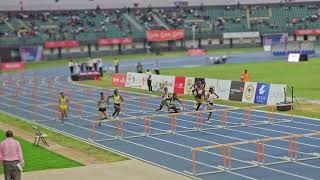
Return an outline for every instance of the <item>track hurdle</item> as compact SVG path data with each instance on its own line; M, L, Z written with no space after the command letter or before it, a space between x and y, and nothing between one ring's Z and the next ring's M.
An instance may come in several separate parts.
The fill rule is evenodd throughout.
M176 119L176 115L173 113L169 115L171 128L171 133L175 133L176 131L176 123L177 125Z
M222 112L221 110L221 125L224 129L227 125L227 119L228 121L227 116L227 110L223 110Z
M297 134L284 136L274 137L269 137L261 139L255 140L251 140L235 142L230 143L226 144L217 144L209 146L192 147L191 151L192 157L191 156L192 165L191 163L192 169L192 174L196 176L196 168L197 164L196 159L196 152L199 151L206 152L210 149L222 148L222 154L225 170L232 170L231 167L231 162L232 158L231 153L231 147L233 146L237 146L247 144L256 144L256 158L257 166L263 165L267 165L265 163L266 152L265 147L265 143L270 141L281 140L288 140L289 142L289 153L290 161L297 161L298 159L298 146L297 139L299 138L315 136L320 136L320 131L318 132L311 133L305 134Z
M124 136L124 132L123 121L120 119L116 119L116 138L118 138L118 139L123 137Z
M243 123L247 126L249 126L251 122L251 108L249 108L245 110L244 120L245 122Z
M274 122L275 114L275 106L271 106L270 109L270 111L268 113L268 120L270 124Z
M201 111L196 111L196 130L198 130L202 129L203 119L203 115L202 117L203 112Z
M48 84L47 84L49 95L50 93L50 99L52 102L53 113L52 116L55 120L58 120L60 115L58 102L58 94L59 92L55 90L54 83L54 77L49 77L48 80Z
M256 160L259 166L260 163L264 164L265 160L265 146L264 141L256 141Z
M149 115L150 116L145 117L147 116L144 116L144 134L145 136L150 135L151 131L151 116Z
M37 101L37 84L38 86L37 80L38 80L36 76L34 75L33 74L32 81L31 93L32 109L32 119L35 121L37 121L37 116L36 116L38 108Z

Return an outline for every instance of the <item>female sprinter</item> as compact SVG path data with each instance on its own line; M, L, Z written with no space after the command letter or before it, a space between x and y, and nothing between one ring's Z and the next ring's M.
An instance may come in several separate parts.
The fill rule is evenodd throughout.
M68 114L67 111L69 108L69 100L67 96L66 97L62 91L60 94L59 103L60 115L60 119L62 122L63 123L64 123L64 119L67 118Z
M164 92L162 96L162 100L159 108L155 110L158 111L162 110L163 106L166 106L169 110L169 106L168 103L169 97L168 88L166 87L164 87Z
M173 93L173 95L171 99L170 97L169 110L173 110L174 113L178 113L181 112L182 108L182 103L180 99L178 98L176 93ZM180 108L177 107L177 102L181 103L180 104Z
M112 115L112 117L116 116L117 120L121 109L121 103L125 101L124 100L120 95L117 89L114 90L114 95L109 96L107 100L108 105L109 107L109 99L111 98L113 99L114 107L114 111Z
M103 92L100 92L100 98L97 104L98 109L99 111L99 117L98 121L99 121L98 125L101 126L101 122L103 119L107 119L107 114L106 112L107 108L106 110L107 106L107 102Z
M211 120L210 119L212 115L212 112L214 103L213 102L215 98L219 98L219 97L215 92L215 91L214 87L210 87L209 90L209 91L206 97L207 101L207 109L209 112L210 110L209 115L206 122L209 123L211 123Z

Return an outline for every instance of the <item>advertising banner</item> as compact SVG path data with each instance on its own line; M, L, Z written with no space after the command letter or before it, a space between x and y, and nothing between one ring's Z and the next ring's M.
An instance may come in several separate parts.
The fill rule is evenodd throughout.
M193 77L186 77L185 81L184 94L192 94L192 89L191 88L195 82L195 78Z
M267 104L268 96L269 96L270 84L268 83L257 83L257 85L254 101L255 104Z
M175 77L174 88L174 92L178 94L184 94L185 83L186 77L182 76L177 76Z
M80 46L80 41L68 40L64 41L49 41L45 42L45 48L63 48L78 47Z
M24 69L25 65L23 62L10 62L6 63L1 63L1 70L4 71L20 70Z
M98 39L96 43L98 45L107 45L122 44L132 44L133 42L133 38L131 37L127 37L125 38L112 38Z
M21 60L23 61L30 62L35 61L39 61L43 59L43 47L41 46L31 46L29 47L20 47L20 52Z
M300 53L290 53L288 57L288 62L299 62L300 57Z
M116 74L112 74L112 85L114 86L125 87L126 83L127 74L119 73L114 73Z
M206 55L206 50L204 49L189 49L188 52L189 56L201 56Z
M229 100L236 101L242 101L243 94L244 88L244 84L246 83L239 81L232 81L231 84L229 98Z
M259 32L231 32L229 33L223 33L223 38L238 38L236 39L243 38L256 38L260 37Z
M164 41L175 40L184 39L185 35L185 30L183 29L176 29L174 30L153 30L147 31L147 40L150 41Z
M125 85L125 87L129 87L143 89L147 90L148 88L147 83L146 76L145 74L129 72L128 71Z
M242 100L242 102L249 103L254 103L256 90L257 84L256 82L245 82L244 90Z
M164 91L164 87L167 87L169 93L173 93L174 92L175 76L168 76L156 75L152 75L151 79L152 81L152 85L153 91L162 92Z
M287 86L283 84L271 84L270 87L269 95L267 101L267 105L276 105L278 103L284 102L285 98L285 91Z
M295 30L294 33L296 35L302 36L303 35L320 35L320 29L303 29L299 30Z
M272 44L279 43L283 43L288 41L288 33L274 33L272 34L265 34L263 35L263 39L264 51L271 51Z
M215 89L216 94L218 95L220 99L227 100L229 99L229 96L231 84L232 81L231 80L227 80L211 79L207 78L205 79L206 83L206 92L208 92L209 88L213 86Z

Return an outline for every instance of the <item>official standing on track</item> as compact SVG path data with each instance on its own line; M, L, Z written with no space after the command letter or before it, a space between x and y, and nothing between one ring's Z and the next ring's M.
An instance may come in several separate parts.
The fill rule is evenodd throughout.
M74 64L73 60L70 60L68 64L71 75L75 74L74 73Z
M156 75L160 75L160 68L158 60L156 60L154 66L154 70Z
M0 159L3 163L4 169L4 174L5 180L21 180L21 173L22 169L24 166L24 162L22 150L20 143L17 140L13 139L13 133L11 130L7 130L9 131L6 131L6 138L0 145Z
M115 69L115 73L118 73L119 71L119 65L120 61L117 57L113 59L115 60L113 62Z
M151 77L152 79L152 74L150 70L148 69L147 68L146 76L148 88L149 91L152 92L152 82Z
M103 75L103 62L101 58L98 60L98 65L99 71L101 78Z
M139 61L136 67L137 71L137 73L143 73L143 67L141 63Z
M244 82L249 82L250 80L250 78L249 73L247 69L245 69L241 77L241 81Z

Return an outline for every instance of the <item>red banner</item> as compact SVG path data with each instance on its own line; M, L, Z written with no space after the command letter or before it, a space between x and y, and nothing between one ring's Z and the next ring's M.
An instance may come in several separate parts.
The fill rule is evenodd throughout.
M176 30L155 30L147 31L147 40L150 41L162 41L175 40L184 39L185 34L185 30L183 29L178 29Z
M26 65L22 62L9 62L7 63L1 63L1 70L3 71L5 71L18 70L16 69L23 70L25 66Z
M126 81L126 79L127 75L122 73L115 73L117 74L113 74L112 77L112 85L114 86L125 87Z
M80 45L80 41L49 41L45 42L45 48L58 48L63 47L61 48L69 47L67 48L74 47L79 47Z
M175 79L174 88L174 92L178 94L184 94L185 80L187 79L183 76L176 76Z
M295 29L294 34L299 35L320 35L320 29L302 29L300 30L296 30Z
M101 39L97 40L96 44L99 45L106 45L121 44L131 44L133 43L133 39L132 37L129 37L125 38L109 38Z
M189 49L188 52L189 56L195 56L202 55L206 55L206 50L204 49Z

